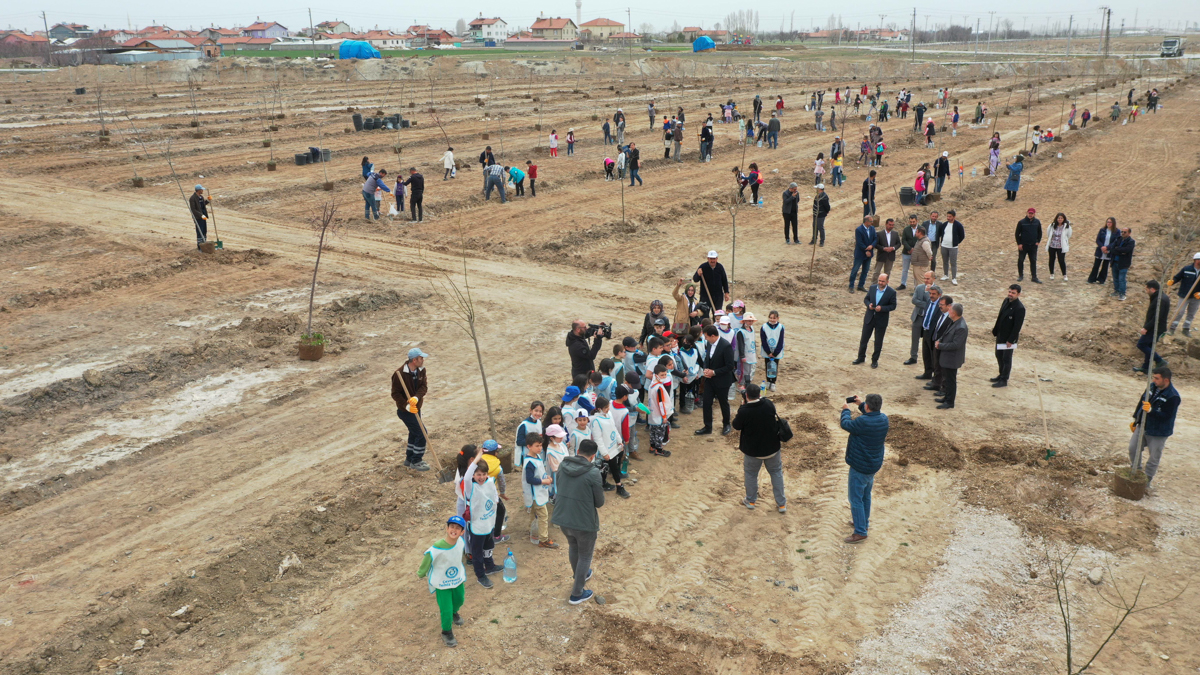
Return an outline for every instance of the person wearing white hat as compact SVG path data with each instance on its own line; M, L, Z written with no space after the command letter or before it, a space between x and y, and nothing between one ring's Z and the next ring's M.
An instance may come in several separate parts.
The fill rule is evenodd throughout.
M1194 254L1192 263L1182 268L1172 279L1167 282L1168 286L1178 285L1177 293L1180 300L1176 315L1169 328L1169 333L1174 334L1186 307L1186 318L1183 322L1183 336L1190 336L1191 325L1200 305L1200 284L1197 284L1197 278L1200 274L1200 251Z
M735 330L732 325L731 318L727 315L723 315L718 318L716 326L720 337L731 345L734 345L735 335Z
M407 352L407 361L393 373L391 380L391 396L397 407L397 414L409 431L404 466L419 471L428 471L430 467L422 460L426 449L426 439L422 430L420 414L424 398L428 391L427 373L423 366L424 360L429 355L415 346Z
M737 332L738 345L736 351L739 361L739 365L737 373L738 389L744 393L747 385L752 383L756 368L758 353L757 333L754 326L756 319L753 313L747 311L741 319L741 324Z
M949 152L944 150L940 157L936 160L934 165L935 185L934 192L940 194L944 183L950 174L950 164L948 158Z
M707 263L698 267L692 279L693 282L701 283L700 290L701 300L713 311L724 308L724 303L730 300L730 287L727 276L722 264L718 262L718 254L716 250L710 250L707 254ZM710 292L717 296L718 300L714 302L714 298L710 297Z

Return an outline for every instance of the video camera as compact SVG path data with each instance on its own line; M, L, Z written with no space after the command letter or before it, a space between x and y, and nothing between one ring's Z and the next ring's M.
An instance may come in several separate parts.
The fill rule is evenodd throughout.
M608 339L612 339L612 326L604 322L597 324L588 324L584 335L586 338L590 338L598 334L602 337Z

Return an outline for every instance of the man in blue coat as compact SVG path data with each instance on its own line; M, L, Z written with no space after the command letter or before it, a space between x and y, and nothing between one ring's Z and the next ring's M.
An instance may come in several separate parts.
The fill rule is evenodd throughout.
M875 475L882 466L885 450L884 445L889 427L888 417L881 413L882 397L878 394L870 394L863 400L855 395L852 402L857 404L862 415L853 419L849 402L843 405L840 422L841 428L849 433L845 458L849 468L848 490L854 528L854 532L843 540L847 543L856 544L867 539L868 535L872 488Z
M890 313L896 309L897 305L896 292L888 286L888 274L880 274L877 286L872 287L864 299L865 311L857 359L852 362L853 366L864 362L868 341L874 333L874 350L872 354L871 368L877 368L884 338L889 322Z
M1141 460L1146 451L1150 452L1145 464L1148 488L1156 473L1166 440L1172 434L1177 411L1181 401L1180 395L1171 383L1172 373L1168 367L1162 366L1153 371L1150 388L1143 394L1133 414L1134 421L1129 425L1133 435L1129 444L1130 462L1135 471L1141 469ZM1140 449L1138 446L1139 424L1146 425Z
M864 285L869 271L871 259L877 239L877 235L874 225L877 220L877 216L864 216L862 224L855 229L855 244L853 265L849 280L849 292L856 291L855 278L858 274L857 290L861 292L866 292Z

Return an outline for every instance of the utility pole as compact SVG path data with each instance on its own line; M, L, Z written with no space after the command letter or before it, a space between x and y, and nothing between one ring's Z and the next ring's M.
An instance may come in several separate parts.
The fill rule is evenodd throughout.
M1106 16L1104 32L1103 49L1103 54L1105 58L1109 58L1110 52L1111 22L1112 8L1106 8Z
M916 13L916 9L914 6L912 15L910 35L910 61L915 61Z
M315 31L313 27L311 8L308 8L308 12L310 21L310 39L312 44L313 50L313 58L316 59L317 57L317 52L315 44Z
M627 24L630 28L629 32L633 33L632 28L630 9L631 8L627 7ZM627 40L628 48L629 61L632 62L632 40Z
M52 66L52 53L48 30L48 23L45 12L43 10L42 15L44 25L45 35L47 39L47 66Z
M977 18L977 24L975 32L975 56L978 57L979 37L979 31L980 27L981 19Z
M1108 9L1106 6L1101 6L1100 10L1102 14L1098 32L1099 37L1098 48L1098 54L1103 54L1104 46L1104 28L1105 16Z
M989 27L987 44L986 49L990 53L990 43L992 36L993 29L992 28L995 11L989 11Z
M879 14L880 18L880 26L879 33L877 36L877 40L882 40L882 34L884 23L885 17L886 19L886 14Z
M1073 31L1073 15L1070 15L1069 20L1068 32L1067 36L1066 57L1070 57L1070 51L1071 39Z

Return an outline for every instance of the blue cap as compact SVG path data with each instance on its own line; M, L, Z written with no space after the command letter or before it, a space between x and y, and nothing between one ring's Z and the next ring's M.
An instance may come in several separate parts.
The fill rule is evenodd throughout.
M412 360L419 357L426 357L430 356L419 348L414 347L408 351L408 360Z
M581 392L579 388L573 385L567 387L563 396L562 397L562 402L567 402L579 397Z
M200 191L201 191L204 189L202 185L198 184L195 185L195 190Z
M466 521L460 516L456 515L451 517L447 520L447 524L455 524L461 527L466 531Z
M503 447L495 440L489 439L482 444L482 448L484 452L489 453L494 453Z
M588 413L592 413L596 410L589 398L581 396L578 401L580 408L585 409Z

